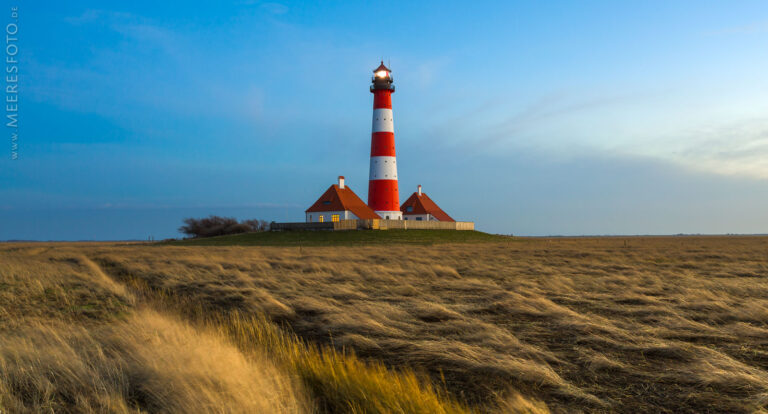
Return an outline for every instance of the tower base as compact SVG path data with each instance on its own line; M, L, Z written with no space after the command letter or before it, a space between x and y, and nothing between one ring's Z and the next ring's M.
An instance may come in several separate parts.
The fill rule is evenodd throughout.
M402 212L400 211L375 211L375 213L379 215L382 219L395 220L402 220Z

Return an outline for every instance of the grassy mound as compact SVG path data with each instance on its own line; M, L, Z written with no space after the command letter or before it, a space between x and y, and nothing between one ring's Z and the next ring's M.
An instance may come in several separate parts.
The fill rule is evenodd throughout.
M387 230L385 231L296 231L251 233L214 237L161 242L160 244L174 245L209 246L233 246L237 245L288 246L357 245L364 244L420 244L457 243L496 242L514 240L508 236L495 235L477 231L433 230Z

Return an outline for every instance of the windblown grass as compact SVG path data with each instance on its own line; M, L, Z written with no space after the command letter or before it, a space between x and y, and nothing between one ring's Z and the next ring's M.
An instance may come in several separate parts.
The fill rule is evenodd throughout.
M768 256L768 238L752 237L534 239L496 243L340 247L148 247L94 249L90 253L109 274L129 274L152 286L203 304L216 313L265 314L309 342L349 350L365 361L380 361L390 368L411 367L429 374L434 384L443 385L456 398L478 409L493 410L516 393L528 399L541 400L556 412L753 412L764 408L768 391Z
M179 315L184 323L233 347L250 361L259 355L290 378L298 407L305 397L313 410L333 412L509 412L583 412L740 413L768 411L768 237L668 237L654 238L532 239L485 243L323 247L186 246L33 244L0 246L0 344L30 321L41 319L94 329L128 324L138 305L149 304L163 315ZM151 298L168 304L156 307ZM184 310L191 302L197 311Z
M409 369L392 370L377 362L363 362L351 352L340 352L330 347L313 345L281 329L261 314L242 315L237 312L201 312L199 304L154 288L141 279L123 273L108 277L97 263L71 249L13 248L0 251L0 296L13 306L0 306L0 334L0 411L21 412L104 412L127 413L151 412L304 413L312 412L387 413L467 413L471 410Z
M0 353L0 405L11 412L136 413L144 412L267 413L309 413L307 399L298 391L289 375L261 356L253 354L248 358L235 347L214 334L197 329L151 311L144 310L132 315L127 321L92 330L79 326L37 323L4 338Z
M289 366L318 399L317 403L325 411L333 413L341 412L360 413L414 413L457 414L471 412L468 408L456 402L449 396L418 377L410 370L393 371L376 362L363 362L353 354L346 352L338 352L333 348L319 347L308 345L294 335L288 335L264 318L243 316L236 313L223 320L209 321L242 348L247 349L255 344L268 351L271 356Z

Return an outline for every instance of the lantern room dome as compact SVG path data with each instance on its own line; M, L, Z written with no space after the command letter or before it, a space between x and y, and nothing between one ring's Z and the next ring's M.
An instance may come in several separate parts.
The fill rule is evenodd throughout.
M375 69L372 71L375 73L382 71L391 72L391 70L384 65L383 61L381 61L380 65Z

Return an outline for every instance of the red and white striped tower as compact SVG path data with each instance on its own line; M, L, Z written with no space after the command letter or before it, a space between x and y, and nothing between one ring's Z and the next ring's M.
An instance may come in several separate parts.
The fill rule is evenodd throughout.
M375 69L370 90L374 96L369 184L368 195L368 205L383 219L402 219L402 214L400 210L394 135L391 95L395 90L390 70L382 62L379 67Z

